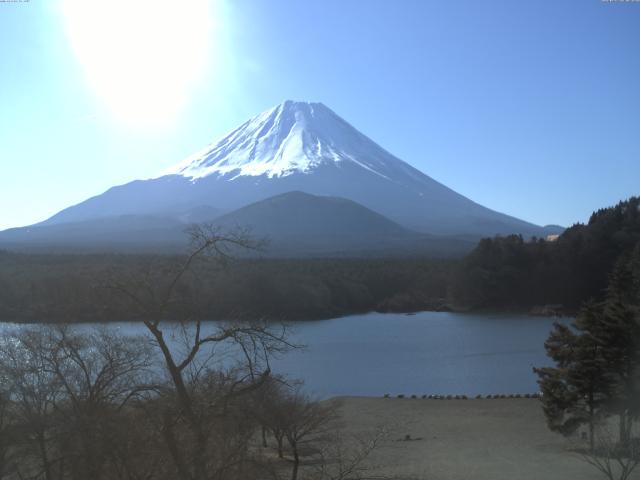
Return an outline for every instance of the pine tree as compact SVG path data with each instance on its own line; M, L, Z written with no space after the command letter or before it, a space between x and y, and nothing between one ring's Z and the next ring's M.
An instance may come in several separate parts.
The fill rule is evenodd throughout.
M548 356L554 360L556 367L535 369L543 395L542 400L543 408L550 429L567 435L573 433L581 424L589 424L590 442L593 451L594 427L599 420L610 415L618 415L620 422L619 442L623 448L629 445L633 421L640 418L640 243L629 254L622 256L610 276L605 300L599 303L589 302L583 307L572 328L557 323L545 344Z
M535 373L539 376L539 384L543 394L542 399L543 408L549 428L566 436L572 434L582 425L588 425L590 448L594 448L594 434L595 426L605 413L603 407L610 397L612 384L602 352L602 346L589 334L575 332L568 326L556 323L545 345L548 356L554 360L558 367L534 368ZM582 311L579 318L590 318L599 315L599 305L587 304Z
M637 280L634 276L639 272L634 272L634 257L640 249L636 248L633 254L622 256L611 275L601 315L597 324L584 326L603 347L603 355L615 386L609 408L611 413L619 415L620 425L620 444L624 446L629 445L632 421L640 416L640 323L638 295L636 288Z

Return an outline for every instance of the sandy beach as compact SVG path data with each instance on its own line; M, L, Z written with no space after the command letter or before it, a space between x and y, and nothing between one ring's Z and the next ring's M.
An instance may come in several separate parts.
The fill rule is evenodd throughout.
M448 400L348 397L341 397L341 412L348 432L362 433L384 424L393 430L388 439L373 455L372 462L380 467L376 473L405 478L443 480L498 480L502 479L529 480L595 480L604 478L570 449L576 444L547 429L539 401L535 399L490 399ZM403 440L409 434L412 440ZM633 478L640 478L640 472Z

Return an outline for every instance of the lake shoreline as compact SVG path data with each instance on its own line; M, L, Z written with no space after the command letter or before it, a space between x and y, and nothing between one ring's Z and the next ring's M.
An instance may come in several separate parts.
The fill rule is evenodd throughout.
M374 313L347 316L319 321L290 322L286 324L290 342L306 348L293 350L272 359L271 368L273 372L305 381L305 390L319 398L350 394L381 398L384 394L425 395L485 395L533 394L539 390L533 368L550 365L544 346L555 319L518 314L484 314L444 312L421 312L413 314ZM147 329L140 321L72 324L68 327L89 333L95 326L126 336L149 336ZM177 329L181 323L165 322L165 334L175 348L183 348ZM13 324L0 325L0 332L30 328L40 328L38 324ZM202 334L214 333L218 323L202 322ZM195 329L195 324L185 325L187 329ZM570 321L559 319L563 324Z
M275 324L279 323L294 324L304 322L319 322L345 318L357 315L380 314L392 314L412 316L422 313L448 313L478 315L518 315L545 318L554 318L563 319L576 317L577 312L567 311L561 315L553 314L536 313L535 308L509 308L473 309L460 307L444 306L440 308L414 310L410 309L396 310L364 310L344 312L333 316L314 316L305 318L289 319L262 318L254 317L248 318L240 317L233 319L209 318L201 321L212 322L237 321L243 322L264 321ZM80 319L74 320L56 320L48 321L27 319L13 320L0 318L0 324L35 325L62 325L85 324L101 324L105 325L128 322L143 322L142 318L133 318L113 320ZM164 320L168 322L180 322L180 320Z

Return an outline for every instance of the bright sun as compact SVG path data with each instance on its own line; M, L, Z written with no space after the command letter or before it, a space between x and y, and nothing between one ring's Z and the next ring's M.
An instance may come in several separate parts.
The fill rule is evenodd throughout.
M202 75L211 53L209 47L211 13L208 0L137 0L133 1L75 0L65 0L63 8L68 35L93 89L117 118L131 125L148 126L170 122L185 104L195 83Z

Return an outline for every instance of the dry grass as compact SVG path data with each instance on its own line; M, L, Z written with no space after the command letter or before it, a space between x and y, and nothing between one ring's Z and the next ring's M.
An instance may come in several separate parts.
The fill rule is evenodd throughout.
M373 462L380 467L374 472L405 478L444 480L573 480L596 480L603 477L570 450L577 445L547 430L539 401L534 399L446 400L346 397L340 410L348 432L356 433L364 432L382 424L390 425L394 429L388 441L373 454ZM407 434L413 440L405 441Z

